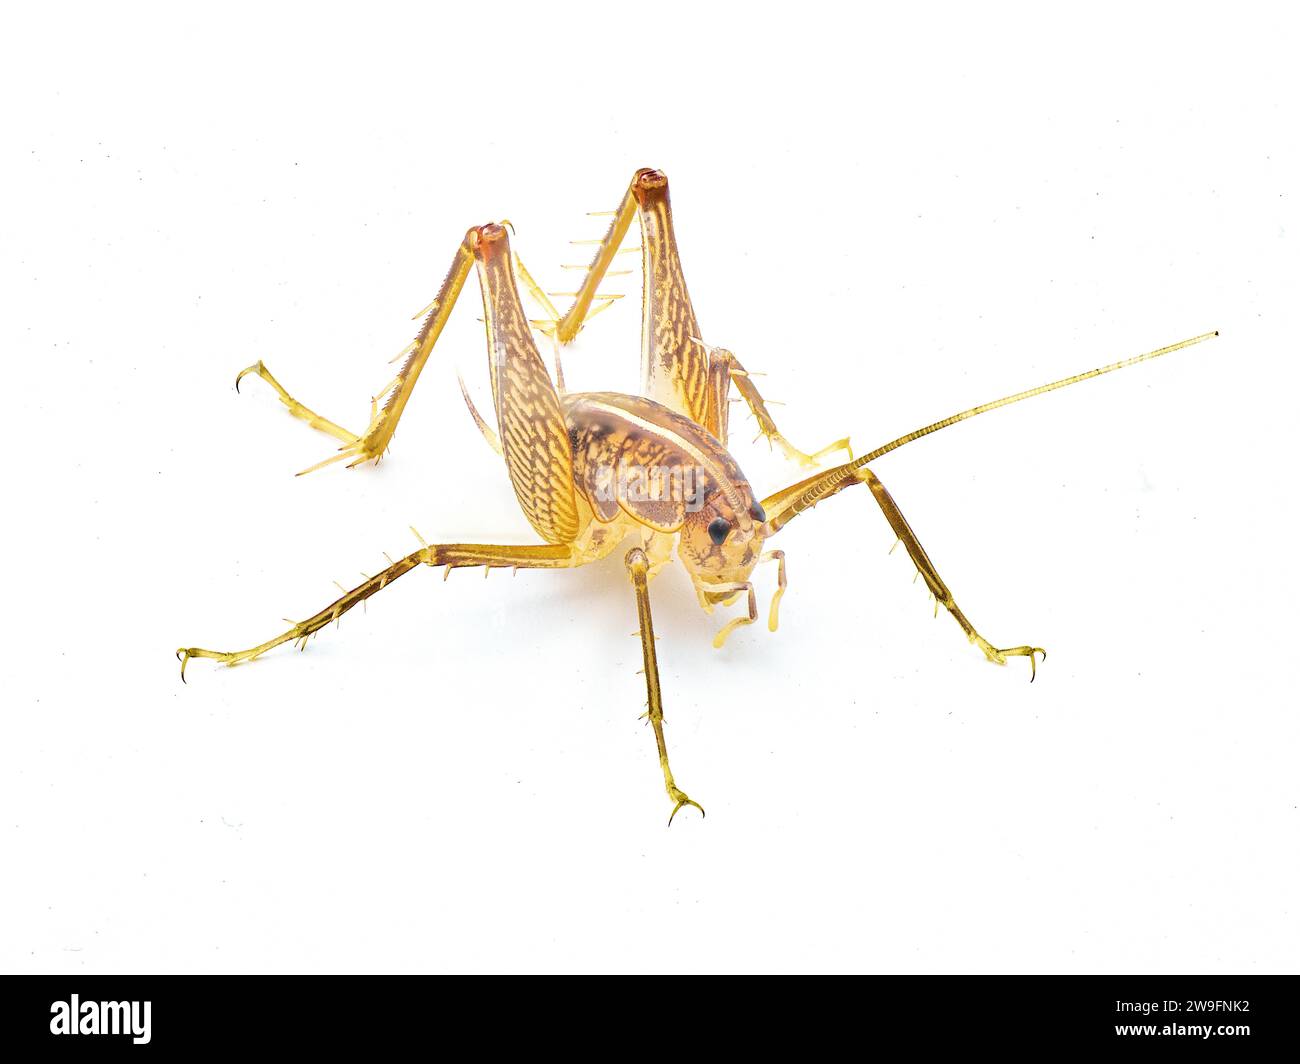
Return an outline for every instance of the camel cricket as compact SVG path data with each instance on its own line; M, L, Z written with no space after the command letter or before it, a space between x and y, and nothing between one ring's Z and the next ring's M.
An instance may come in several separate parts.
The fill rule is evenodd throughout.
M227 652L192 647L179 649L183 677L189 658L209 658L234 666L291 641L304 648L309 637L419 565L454 567L570 569L602 559L630 540L624 559L638 613L651 724L673 816L686 805L704 810L676 784L669 765L649 593L650 578L676 554L689 573L704 611L745 599L746 609L718 630L713 644L720 648L735 629L759 618L752 573L759 564L775 563L778 580L767 622L776 631L779 601L786 587L785 557L768 544L790 521L846 489L865 483L932 594L991 663L1004 664L1011 657L1027 657L1033 678L1042 648L1030 645L995 647L969 621L870 463L919 438L977 415L1179 350L1217 335L1216 331L969 409L908 433L855 459L845 438L809 455L796 449L779 433L762 396L734 353L704 344L686 285L673 228L667 177L656 169L636 172L566 312L562 317L511 249L506 222L471 227L455 251L450 268L396 377L373 402L370 425L359 436L316 414L290 395L260 361L239 374L261 376L293 414L341 441L339 453L311 469L351 458L350 467L383 457L418 379L473 268L477 270L482 296L496 429L490 427L465 395L472 417L487 441L503 459L519 504L542 543L524 546L457 543L425 544L288 630L249 649ZM634 218L640 223L643 276L642 325L642 395L566 391L558 353L592 317L613 303L597 289L619 253ZM760 499L728 450L729 393L733 384L769 442L806 467L839 449L850 459ZM533 329L553 340L557 370L553 380L532 338ZM530 321L520 301L519 279L550 317Z

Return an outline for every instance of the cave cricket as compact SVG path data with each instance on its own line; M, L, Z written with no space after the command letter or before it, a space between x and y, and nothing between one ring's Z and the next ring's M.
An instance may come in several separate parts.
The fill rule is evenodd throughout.
M337 454L303 472L346 460L350 467L382 458L424 367L473 269L481 287L496 429L479 414L461 382L470 414L490 446L503 457L519 506L543 543L520 545L421 542L421 547L275 637L245 650L227 652L191 647L178 650L182 675L190 658L209 658L234 666L291 641L303 649L310 637L417 566L570 569L602 559L630 540L624 560L636 603L651 724L673 816L686 805L703 808L679 788L670 769L649 592L650 580L677 552L705 612L743 602L743 609L716 632L715 647L760 616L752 575L759 564L774 564L778 582L768 610L768 627L776 631L780 599L787 586L785 553L767 545L787 524L848 488L866 485L936 601L992 663L1025 657L1033 680L1043 649L1030 644L996 648L965 616L871 463L903 445L974 416L1185 348L1218 334L1212 332L959 412L902 436L854 459L847 438L807 455L780 434L754 381L733 353L705 343L688 293L673 227L667 178L660 170L640 169L600 241L575 293L544 293L511 249L508 221L471 227L455 250L450 267L396 376L372 402L371 422L359 436L312 411L290 395L260 361L238 375L262 377L294 415L342 442ZM622 246L634 220L639 221L643 282L641 347L642 395L565 391L559 351L616 298L598 290L619 255L639 250ZM759 499L728 449L730 393L733 386L756 420L762 435L792 460L811 468L839 450L849 459ZM552 340L556 375L549 372L532 337L534 331ZM530 321L520 298L519 281L547 316ZM549 296L573 298L561 316Z

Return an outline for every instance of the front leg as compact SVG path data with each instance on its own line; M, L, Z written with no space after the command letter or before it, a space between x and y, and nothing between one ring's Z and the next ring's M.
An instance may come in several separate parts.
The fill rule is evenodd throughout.
M1046 658L1046 652L1042 648L1026 645L1007 648L996 648L979 633L956 604L950 590L942 579L890 494L881 482L869 468L864 467L856 473L858 479L867 484L895 534L904 544L913 562L925 581L937 604L945 607L967 635L969 641L978 646L990 662L1004 665L1009 657L1022 656L1029 658L1031 668L1031 683L1036 677L1036 654Z
M677 787L670 767L663 727L664 715L648 589L649 560L642 548L632 548L625 557L625 562L635 590L643 655L644 671L648 695L648 719L654 730L666 790L674 805L669 821L670 826L678 811L687 805L694 806L704 815L704 809Z
M1043 648L1027 645L1005 648L996 648L979 633L956 604L952 594L889 493L868 467L850 463L802 481L764 499L761 505L769 515L766 525L769 535L773 535L798 516L855 484L864 483L869 486L875 499L898 539L903 542L915 566L924 579L937 604L943 605L966 634L970 642L978 646L990 662L1004 665L1009 657L1022 656L1029 658L1031 669L1031 683L1036 677L1037 654L1047 659Z
M884 485L860 459L792 485L764 499L761 505L768 515L766 526L768 537L775 534L797 517L844 490L857 484L867 484L899 541L903 542L915 566L924 579L937 604L943 605L966 634L969 641L979 647L989 661L1004 665L1009 657L1026 656L1031 664L1031 683L1036 676L1037 655L1047 658L1043 648L1027 645L1005 648L996 648L979 633L956 604L952 594Z

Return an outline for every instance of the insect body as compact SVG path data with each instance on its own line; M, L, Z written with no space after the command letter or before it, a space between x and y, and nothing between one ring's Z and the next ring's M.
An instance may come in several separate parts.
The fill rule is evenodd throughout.
M792 446L777 429L759 392L735 355L702 342L675 242L666 177L658 170L638 170L566 313L561 316L513 252L505 224L490 223L470 229L455 252L451 267L396 377L373 404L371 423L359 436L319 416L290 395L260 362L240 373L264 378L294 415L342 441L338 454L319 465L350 459L352 466L382 457L418 379L472 269L477 269L482 293L496 429L491 428L465 396L471 414L488 442L503 457L520 507L542 542L523 546L455 543L424 545L273 639L239 652L181 648L182 678L190 658L208 658L234 665L291 641L303 648L314 633L418 566L566 569L601 559L630 541L624 560L633 587L640 627L649 710L673 817L685 805L700 807L677 786L669 766L648 583L675 553L691 576L700 604L707 611L744 602L745 610L722 625L713 642L720 647L735 629L759 619L752 573L761 562L776 563L779 583L769 608L769 627L775 631L786 579L784 554L764 546L798 515L854 485L866 484L933 595L989 660L1003 665L1012 656L1028 657L1033 678L1042 649L1031 645L996 648L966 618L893 499L867 464L909 442L978 414L1189 346L1217 334L1210 333L952 415L855 458L845 438L809 455ZM558 352L591 318L611 304L598 290L635 218L640 222L643 268L642 397L606 392L566 393ZM730 390L733 384L770 442L806 467L839 450L850 459L760 499L727 449ZM554 339L557 353L554 380L533 341L534 330ZM518 291L520 280L548 315L529 321Z

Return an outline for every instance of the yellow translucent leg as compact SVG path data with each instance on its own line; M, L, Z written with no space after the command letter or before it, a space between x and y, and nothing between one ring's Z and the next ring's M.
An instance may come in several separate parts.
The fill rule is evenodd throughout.
M597 290L614 260L638 210L637 202L630 188L614 215L604 238L597 242L597 249L580 286L573 296L574 301L567 312L555 320L552 331L560 343L568 343L573 340L586 322L609 305L610 300L592 310L593 302L598 299Z
M779 604L787 587L787 580L785 556L784 552L779 549L763 553L760 557L760 562L776 561L778 565L778 589L774 592L769 609L769 631L774 632L778 631L778 620Z
M546 293L535 280L516 251L514 258L517 275L530 295L541 307L552 325L559 317L559 313Z
M678 812L685 806L695 806L704 816L704 809L677 786L670 767L663 727L664 716L648 588L649 560L642 548L632 548L626 556L625 562L635 590L643 655L644 671L648 695L648 711L646 716L654 730L666 790L674 805L668 821L669 826Z
M479 274L494 404L505 462L521 509L537 533L549 543L570 543L578 536L581 522L575 489L571 441L558 393L533 340L518 289L507 229L499 224L487 224L469 235Z
M559 318L559 314L548 295L536 281L528 270L516 251L514 258L517 277L526 290L547 316L542 319L529 319L529 325L552 339L556 389L562 394L566 391L565 387L560 346L556 331ZM593 317L598 310L592 312L587 318ZM610 304L605 303L598 309L603 309ZM475 415L475 421L481 420Z
M311 427L324 432L349 445L355 444L359 438L356 434L317 414L291 396L276 379L265 366L261 360L238 373L234 387L238 393L243 378L249 374L256 374L273 388L292 415L306 421Z
M967 635L968 639L982 650L988 660L997 664L1006 664L1008 657L1023 656L1029 659L1031 667L1031 683L1036 676L1036 654L1046 658L1046 652L1042 648L1026 645L1008 648L996 648L980 635L956 604L949 589L940 576L888 491L870 469L864 467L856 472L857 478L867 484L895 534L905 546L917 569L924 579L937 605L945 607Z
M186 667L190 658L208 658L230 666L252 660L285 643L295 642L302 651L311 636L400 577L422 564L447 567L447 572L457 567L566 568L579 564L575 551L568 545L507 546L462 544L446 544L425 547L391 564L381 572L352 589L306 620L294 623L283 633L256 646L237 651L216 651L197 647L181 648L176 652L181 664L181 677L184 681Z
M752 582L740 582L712 583L707 585L707 592L714 595L721 593L731 593L729 598L723 601L723 605L730 605L736 595L743 592L747 594L747 614L732 619L718 631L713 640L713 646L718 649L722 648L733 631L739 627L754 624L758 617L756 594Z
M587 322L619 296L597 292L602 280L619 272L609 270L618 254L640 252L642 257L642 394L703 425L706 419L708 363L706 351L688 338L700 332L684 279L677 242L673 230L667 177L660 171L645 167L636 172L617 210L611 213L611 224L603 239L574 242L597 245L594 257L585 269L585 276L576 291L549 295L573 297L572 305L551 330L560 344L570 342ZM621 248L634 217L640 220L641 244L636 248Z
M853 456L849 438L841 438L810 454L794 446L778 429L767 408L767 404L749 374L731 352L720 348L710 348L710 388L714 393L710 397L706 419L717 423L717 430L706 424L722 443L726 444L728 390L733 383L756 420L761 436L780 449L788 459L803 466L816 466L823 457L838 451L844 451L851 462Z
M292 414L343 442L339 453L302 471L301 475L340 461L351 459L350 466L380 459L386 450L418 378L448 318L474 262L468 235L457 250L437 297L418 317L425 317L416 338L397 356L406 358L398 374L371 399L371 422L362 434L358 435L315 413L290 395L269 372L261 361L241 372L236 379L236 388L246 375L254 373L271 385Z
M731 381L729 359L718 355L716 349L710 349L710 355L704 416L700 423L705 430L726 447L729 439L730 407L733 401L730 397ZM707 347L696 337L691 342Z

